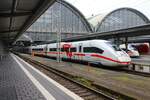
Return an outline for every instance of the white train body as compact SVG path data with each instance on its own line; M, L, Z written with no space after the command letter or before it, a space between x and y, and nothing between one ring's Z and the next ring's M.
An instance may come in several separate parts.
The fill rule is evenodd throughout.
M64 58L76 60L89 61L87 62L99 63L106 66L126 66L130 64L131 60L127 53L122 50L118 47L110 42L111 41L101 40L88 40L88 41L70 42L65 42L61 43L61 50L60 54L62 58ZM57 44L56 43L45 45L32 46L32 52L40 54L41 51L43 55L45 55L53 57L57 57L58 53L56 47L57 49Z
M130 57L139 57L140 55L138 51L135 47L132 46L132 44L128 44L128 48L127 53ZM123 44L119 46L121 47L120 48L124 50L125 52L126 50L125 44Z

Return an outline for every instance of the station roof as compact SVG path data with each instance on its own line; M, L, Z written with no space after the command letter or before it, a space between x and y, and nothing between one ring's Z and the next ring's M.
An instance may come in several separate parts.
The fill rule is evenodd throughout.
M98 33L90 34L89 32L89 35L83 36L77 36L64 39L60 40L63 42L67 42L80 41L86 40L99 39L107 39L118 38L116 37L120 38L131 37L140 36L149 35L150 33L150 24L148 24L146 25L141 26L125 29L119 30L107 32ZM45 42L35 43L32 44L43 44L56 43L56 41L46 41Z
M150 42L150 35L143 35L145 36L140 36L132 37L128 39L130 41L128 42L135 43L139 43Z
M17 41L23 41L32 42L33 41L30 37L25 34L24 33L21 37L20 36L18 40L17 38Z
M147 38L143 39L139 39L129 40L128 43L150 43L150 38L145 39Z
M13 43L23 32L27 30L32 23L35 22L38 17L51 5L56 1L54 0L1 0L0 3L0 40L5 41L3 42L10 44L8 43Z
M91 17L87 19L92 26L93 27L97 29L98 26L108 13L102 13Z
M141 12L135 9L126 7L122 7L124 8L119 8L110 12L102 13L92 17L91 17L87 19L91 24L93 28L94 26L95 31L100 33L101 32L105 32L117 30L129 28L133 27L138 26L144 25L150 22L148 18Z
M72 41L78 41L82 40L97 39L109 39L119 37L119 38L124 37L133 37L138 36L149 35L150 33L150 24L145 25L141 26L140 26L127 29L117 30L115 31L105 32L92 34L85 36L74 37L62 40L63 41L67 41L65 42L69 41L67 42Z

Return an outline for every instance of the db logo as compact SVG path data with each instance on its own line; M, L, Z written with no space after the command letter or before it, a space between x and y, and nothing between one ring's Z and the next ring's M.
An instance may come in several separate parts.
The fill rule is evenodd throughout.
M71 58L73 56L72 52L66 52L68 57Z

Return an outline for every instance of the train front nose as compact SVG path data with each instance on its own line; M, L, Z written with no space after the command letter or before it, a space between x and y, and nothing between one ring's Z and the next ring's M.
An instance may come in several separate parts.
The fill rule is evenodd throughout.
M129 57L118 57L119 62L118 63L122 65L129 65L131 62L131 58Z
M131 62L131 57L130 59L129 55L124 52L119 52L118 55L118 64L121 65L129 65Z

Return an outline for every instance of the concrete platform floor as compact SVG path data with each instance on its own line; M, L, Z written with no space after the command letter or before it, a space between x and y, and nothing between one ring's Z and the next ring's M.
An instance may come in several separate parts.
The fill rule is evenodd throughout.
M148 77L144 77L136 75L132 75L130 74L113 71L102 69L101 68L89 67L85 65L69 63L70 62L64 62L58 63L54 60L46 58L43 58L35 56L34 57L29 55L23 54L21 55L31 58L35 60L43 63L59 70L70 73L71 74L77 76L81 76L85 78L89 79L95 82L100 85L105 86L103 87L109 88L115 91L117 91L126 95L128 95L138 99L139 100L149 100L150 98L150 78Z
M12 54L8 54L0 60L0 100L84 100L69 90L62 86L61 85L45 75L18 57Z
M137 63L142 64L150 65L150 55L140 55L140 57L136 58L132 58L132 62L135 63L139 64Z

